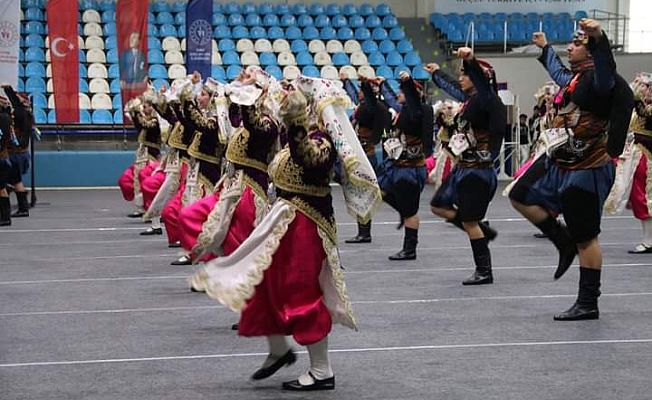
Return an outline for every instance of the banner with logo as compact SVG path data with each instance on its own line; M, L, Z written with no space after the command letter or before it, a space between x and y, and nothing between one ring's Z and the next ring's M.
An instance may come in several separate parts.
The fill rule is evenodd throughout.
M20 29L20 1L12 0L0 0L0 82L5 82L16 88L18 81L18 73Z
M116 20L118 43L121 95L123 107L131 99L140 95L146 90L147 86L145 79L148 73L147 48L148 0L118 0L116 8Z
M191 0L186 7L186 36L187 40L186 45L186 69L189 74L195 71L201 72L202 78L211 77L212 39L212 28L211 21L213 10L213 0Z
M615 2L608 0L438 0L434 2L434 11L440 13L457 13L462 14L467 12L476 13L488 12L493 14L498 12L511 13L524 13L535 12L540 14L548 12L555 13L560 13L565 12L573 14L577 11L584 11L588 12L595 9L605 11L617 12L618 10L613 9Z
M78 19L78 0L49 0L46 7L48 18L48 34L50 46L50 51L54 96L56 112L56 123L79 123L79 64L78 33L77 29Z

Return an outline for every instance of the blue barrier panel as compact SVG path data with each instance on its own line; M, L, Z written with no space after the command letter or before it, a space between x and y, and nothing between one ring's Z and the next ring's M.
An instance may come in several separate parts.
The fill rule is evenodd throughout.
M35 155L36 173L35 177L37 189L43 187L70 187L93 186L117 186L118 179L125 169L134 162L135 154L133 150L127 151L37 151ZM26 186L31 184L29 172L23 179Z

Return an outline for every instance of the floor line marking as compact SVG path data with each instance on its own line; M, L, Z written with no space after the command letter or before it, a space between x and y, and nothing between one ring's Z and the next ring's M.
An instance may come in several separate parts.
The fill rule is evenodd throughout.
M436 350L470 349L487 348L518 347L533 347L556 346L583 345L641 344L647 344L652 343L652 339L605 339L601 340L548 341L526 342L469 343L465 344L431 345L398 346L386 347L351 348L337 349L330 349L329 353L357 353L382 352ZM14 363L0 364L0 368L51 366L61 366L139 362L208 359L219 359L253 357L263 357L268 353L257 353L212 354L131 358L100 359L88 360L57 361ZM300 354L305 354L305 351L299 351Z
M370 300L352 301L353 304L358 305L391 304L389 305L410 304L425 304L464 301L464 302L477 301L527 300L573 298L577 294L552 294L548 295L493 296L475 297L460 297L425 299L380 300ZM112 314L146 312L156 312L179 311L213 309L227 309L223 306L213 305L207 306L164 307L158 308L107 309L93 310L71 310L49 311L16 312L12 313L0 313L0 317L35 316L58 315L108 314ZM652 296L652 292L639 292L637 293L620 293L602 294L602 297L621 297Z
M184 275L137 276L115 277L81 278L38 280L8 281L0 281L0 285L22 285L45 284L72 283L115 281L163 280L172 279L186 279L193 274L189 273ZM473 268L472 266L463 266L461 267L423 268L393 270L389 269L385 270L345 270L345 275L374 274L416 272L433 273L439 272L462 271L467 271ZM557 268L557 265L538 265L536 266L513 266L493 267L493 270L547 269ZM626 263L624 264L604 264L602 268L619 267L617 268L636 267L645 267L652 266L650 263Z

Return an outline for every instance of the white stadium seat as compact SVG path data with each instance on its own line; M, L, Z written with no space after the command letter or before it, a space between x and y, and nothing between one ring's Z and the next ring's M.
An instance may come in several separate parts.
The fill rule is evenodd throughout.
M108 73L105 64L98 63L94 63L88 66L88 78L104 78L104 79L108 78Z
M340 68L339 72L340 74L344 74L350 79L358 79L358 74L355 68L349 65Z
M100 78L94 78L90 80L89 87L89 92L92 93L110 93L110 88L108 83L106 79Z
M273 51L273 47L269 40L265 39L257 39L255 43L254 48L257 53L266 52L271 52Z
M326 52L322 51L315 54L314 59L315 65L322 66L327 65L331 65L332 63L330 55Z
M287 51L279 53L277 60L278 64L281 66L296 65L296 61L294 56L291 52Z
M165 63L168 64L184 64L184 59L183 55L180 51L176 50L170 50L172 51L167 51L165 55Z
M359 51L351 54L350 61L353 66L355 66L368 65L368 61L366 56L363 52Z
M347 40L344 45L344 52L350 54L357 51L361 51L361 46L359 42L357 40L351 39L352 40Z
M260 65L260 63L258 57L256 53L252 51L246 51L242 53L241 58L241 64L244 66L256 65Z
M316 39L314 39L309 42L308 48L309 52L314 53L325 51L326 49L324 42L320 40Z
M291 48L289 43L284 39L276 39L273 43L273 50L275 53L288 52L289 52Z
M101 27L98 23L94 22L89 22L84 25L84 27L83 32L84 36L103 36L103 32Z
M334 80L338 80L339 78L338 70L333 66L332 65L328 65L321 68L321 78Z
M241 53L243 52L250 51L254 51L254 46L253 42L249 39L240 39L239 41L238 39L236 46L236 50Z
M85 44L85 48L88 49L96 48L99 49L104 49L105 47L104 41L102 37L96 36L88 36L86 39Z
M326 51L331 54L341 52L345 51L341 42L337 40L329 40L326 45Z
M100 93L93 95L91 101L91 108L94 109L112 109L113 107L112 102L110 96L104 93Z
M365 65L364 66L360 66L358 69L358 74L365 77L370 78L375 78L376 75L374 70L371 66Z
M185 66L180 64L172 64L168 69L168 75L169 79L176 79L185 78L187 74Z
M83 15L82 16L82 22L86 23L93 22L97 23L101 23L101 17L98 11L89 9L89 10L84 11Z
M175 37L169 36L164 38L162 44L162 48L164 51L177 50L177 51L181 50L181 46L178 39Z
M297 78L301 73L301 72L298 67L294 66L295 65L291 65L283 68L283 76L285 79L292 80Z

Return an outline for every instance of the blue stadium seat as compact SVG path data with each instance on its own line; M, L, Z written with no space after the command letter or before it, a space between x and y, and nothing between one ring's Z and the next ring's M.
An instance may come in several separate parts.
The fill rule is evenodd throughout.
M462 15L462 19L464 23L468 23L475 20L476 16L474 13L467 12Z
M111 64L108 69L108 77L111 78L119 78L119 64Z
M48 112L47 119L47 123L50 124L56 124L56 113L54 109L52 109Z
M277 65L277 60L276 55L272 52L261 52L259 55L259 60L260 64L264 66Z
M375 12L372 6L368 4L362 4L358 9L358 14L363 16L367 16L372 14L375 13Z
M376 14L382 17L388 15L389 15L392 13L390 8L389 5L383 3L376 5Z
M156 23L160 25L167 24L174 24L174 18L171 13L167 12L159 12L157 16L156 17Z
M369 65L376 67L381 66L386 64L386 61L384 55L380 52L376 51L371 53L367 57Z
M78 52L78 56L80 64L81 63L85 63L86 61L86 55L84 51L80 49Z
M148 63L153 64L163 64L165 63L165 59L162 51L157 49L153 49L148 51Z
M236 79L240 73L241 69L241 65L232 65L228 66L226 71L227 79L228 80L230 81Z
M117 30L116 23L114 22L107 22L109 23L105 23L103 29L104 33L106 36L110 36L113 35L113 36L117 35Z
M25 54L22 48L19 48L19 62L24 62L25 60Z
M109 90L111 94L115 94L120 93L121 88L120 87L120 80L118 79L113 79L110 83Z
M165 24L160 26L159 31L159 35L162 37L172 36L175 37L177 36L177 30L175 26L171 24Z
M378 47L381 53L386 54L397 49L393 41L386 39L382 41L381 41Z
M326 14L330 16L341 14L341 10L339 6L336 4L329 4L326 8Z
M382 65L376 69L376 75L382 77L386 79L393 79L394 75L392 69L386 65Z
M249 31L245 26L239 25L240 26L235 26L232 30L232 36L234 39L238 39L249 38Z
M25 70L22 63L17 63L18 69L18 77L24 77L25 75Z
M278 26L279 24L279 19L277 15L275 14L267 14L263 17L262 24L264 26L270 27L274 26Z
M391 15L388 15L383 18L382 23L382 27L388 29L390 29L398 26L398 20L395 16Z
M36 34L30 34L25 37L23 47L37 47L44 48L45 46L45 42L42 35Z
M502 13L497 13L493 15L493 18L495 22L499 22L501 23L507 20L507 15L508 14L500 12Z
M265 71L278 80L279 80L283 79L283 75L282 71L279 66L274 65L270 65L265 68Z
M25 88L25 84L23 80L24 79L18 79L18 90L19 92L23 92L26 91Z
M272 39L271 40L283 38L285 37L285 33L284 33L283 29L278 26L273 26L269 28L267 33L268 39Z
M289 14L290 13L290 9L288 5L289 4L280 3L275 5L274 6L274 13L281 15Z
M98 5L100 10L105 11L115 11L116 6L115 2L106 0L101 2Z
M400 66L395 67L394 72L394 78L398 80L399 78L400 80L400 73L403 71L407 71L405 72L411 73L411 72L410 68L404 65L400 65Z
M147 20L149 24L155 24L156 22L156 18L154 14L150 11L148 14Z
M406 53L404 57L404 61L406 65L410 67L414 67L418 65L421 65L422 62L420 57L416 51L411 51L407 53Z
M371 39L371 34L369 30L366 28L362 27L360 28L356 28L355 33L355 39L359 41L362 41Z
M237 52L233 51L227 51L222 54L222 61L224 65L240 65L240 57L239 57ZM227 71L227 75L228 77L228 73Z
M211 68L211 75L213 78L223 82L224 81L226 80L226 73L223 67L219 65L212 65Z
M95 124L102 125L113 124L114 121L111 112L107 110L94 110L92 116L92 123Z
M234 2L229 2L231 3L223 4L222 7L223 7L222 12L223 12L228 15L233 14L239 13L239 6L238 4Z
M376 28L381 26L382 25L382 21L380 19L377 15L370 15L366 17L365 22L365 26L368 28Z
M233 27L238 26L244 25L244 17L240 14L230 14L228 18L228 25Z
M285 27L294 27L296 24L296 19L293 15L289 14L285 14L281 16L280 22L280 26Z
M150 24L148 24L147 34L148 36L157 37L159 36L158 28L154 25Z
M292 5L290 9L293 14L298 15L306 14L308 11L306 6L302 3L297 3L293 5Z
M79 113L80 120L79 123L82 124L91 124L92 122L92 120L91 115L89 111L85 109L81 109Z
M177 31L177 35L176 33L177 38L181 39L186 37L186 28L185 24L183 25L178 26Z
M302 66L310 65L314 65L314 61L312 56L309 52L305 51L303 52L297 53L295 58L296 58L297 65Z
M250 37L253 39L258 39L267 38L267 33L266 29L260 26L255 26L250 29Z
M85 65L80 63L79 66L78 73L80 78L87 78L87 69Z
M254 13L250 13L246 15L245 20L245 24L250 27L254 26L258 26L261 25L261 19L259 15Z
M331 21L329 17L325 15L319 15L315 17L314 22L315 27L319 28L330 27L331 25Z
M167 1L160 1L160 0L153 3L152 7L154 11L159 13L172 11L170 5Z
M364 27L365 21L363 17L359 15L353 15L348 18L348 26L353 29Z
M354 5L350 4L347 4L343 6L342 10L342 14L346 16L356 15L358 13L358 9Z
M160 79L156 79L152 80L152 84L157 91L158 91L164 86L168 86L167 80L158 78Z
M118 94L112 97L112 108L118 110L122 110L122 105L121 96L122 95ZM155 80L154 82L155 88L156 86L156 82L161 80ZM165 80L162 81L167 85L167 81L163 81ZM158 87L157 90L159 89Z
M398 80L394 79L387 79L387 81L391 89L396 93L398 93L400 89L400 84Z
M396 27L397 28L392 28L389 32L389 38L392 40L397 41L401 40L405 38L405 34L402 28Z
M337 38L337 32L334 28L330 27L326 27L322 28L319 34L320 39L325 41L332 40Z
M351 63L347 54L343 52L338 52L331 55L331 58L333 65L337 66L341 66L348 65Z
M221 26L217 26L214 30L214 34L213 36L217 39L230 38L231 36L231 31L229 27L224 25L219 25Z
M302 71L302 75L315 78L319 78L320 74L319 70L316 66L310 65L311 66L307 66L303 67Z
M36 108L47 108L47 99L43 93L33 93L32 96L33 106Z
M346 17L342 15L336 15L331 18L331 26L336 29L349 26L349 22L348 22Z
M314 26L304 27L301 37L305 40L309 40L318 39L320 36L320 32ZM287 39L295 39L293 38L287 37L289 38Z
M158 64L151 64L150 66L149 64L148 76L152 79L167 79L167 72L166 68L162 65Z
M214 13L212 16L212 25L215 26L222 25L226 25L227 23L227 19L225 15L220 13Z
M79 9L82 10L97 9L98 7L97 1L93 0L80 0L79 3Z
M117 40L117 36L108 36L106 37L105 38L105 47L106 49L110 49L117 48L118 46Z
M403 64L403 58L400 53L396 51L391 51L393 52L388 53L386 57L386 61L387 65L392 66L398 66Z
M383 28L375 28L372 33L372 39L375 40L379 41L387 39L388 35L386 30Z
M116 109L116 110L113 115L113 120L115 124L122 124L123 122L123 111L120 109Z
M528 33L527 33L523 31L509 31L507 35L508 41L515 42L525 42L529 40Z
M308 46L307 44L304 40L300 39L296 39L298 40L293 40L291 43L291 51L296 54L297 53L304 51L308 51Z
M107 63L112 64L116 64L119 62L118 55L118 48L113 48L115 49L111 49L106 52L106 57Z
M295 26L292 26L287 28L285 32L285 36L286 40L293 40L297 39L302 38L302 34L301 29Z
M23 0L21 3L21 8L23 8L23 9L35 7L36 8L42 8L43 5L38 1L40 0Z
M347 27L343 27L338 29L337 34L337 39L343 41L353 39L354 37L353 31L349 28Z
M176 25L184 25L186 21L186 16L185 12L180 12L176 14L174 18L174 21Z
M220 52L230 51L231 50L235 50L236 46L233 40L231 39L221 39L218 43L218 48Z
M28 78L25 84L25 91L29 93L38 92L44 93L46 90L46 84L44 79L39 77L31 77L29 78Z
M413 50L413 46L411 42L405 39L399 41L396 46L396 50L400 52L398 53L404 54L408 52Z
M526 14L526 20L533 22L538 22L540 18L539 14L534 12L531 12Z
M314 22L311 16L306 14L303 14L298 16L297 21L298 26L304 28L302 27L307 27L315 25L314 24Z
M240 13L245 14L255 13L256 11L256 6L252 3L248 2L250 3L245 3L240 5Z
M319 3L314 3L310 5L308 12L311 15L315 16L319 16L325 14L326 11L323 5Z
M29 63L30 62L45 62L45 53L42 48L38 47L29 47L25 52L25 61Z
M376 42L372 40L367 40L361 43L361 48L364 53L369 54L373 52L379 51L379 48Z
M258 6L258 13L262 15L271 14L273 13L273 7L271 4L267 3L263 3Z
M79 91L82 93L89 93L89 87L88 83L85 79L81 78L79 80Z
M35 105L34 111L34 115L35 123L40 125L41 124L47 124L47 115L43 109L43 107L38 108L37 109Z
M177 2L173 2L170 6L170 10L168 11L175 12L185 12L185 7L186 9L187 2L179 1L175 1ZM220 8L221 4L218 3L213 5L214 11L218 10Z
M25 33L28 34L37 34L41 35L45 34L45 27L43 23L38 21L29 21L24 25L25 27Z

